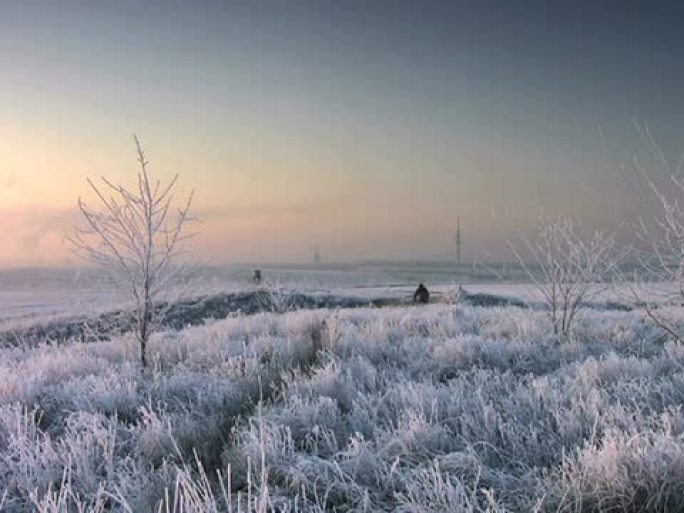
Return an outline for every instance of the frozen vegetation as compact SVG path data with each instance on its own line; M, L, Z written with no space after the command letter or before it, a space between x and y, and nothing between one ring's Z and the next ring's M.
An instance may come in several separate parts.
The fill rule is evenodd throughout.
M581 308L570 334L556 337L546 312L533 308L433 304L426 306L331 308L255 313L233 312L226 318L155 334L148 345L150 367L142 372L133 334L87 343L9 347L0 350L0 510L8 512L141 512L298 511L495 512L684 511L684 416L684 345L667 339L641 312ZM662 310L678 321L681 309Z

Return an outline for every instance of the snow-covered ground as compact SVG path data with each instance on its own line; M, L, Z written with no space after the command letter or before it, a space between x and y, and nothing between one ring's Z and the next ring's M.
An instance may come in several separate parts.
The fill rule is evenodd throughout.
M136 341L126 333L98 342L0 348L0 512L216 512L231 511L376 512L680 511L684 492L684 346L663 336L641 312L583 308L569 337L554 336L545 311L533 308L506 307L484 308L463 304L437 303L425 306L364 307L354 303L355 307L236 315L154 335L149 348L150 370L140 371ZM298 290L311 295L338 294L367 298L406 298L414 284L358 278L337 269L326 281L318 274ZM34 285L25 296L7 296L7 312L31 311L35 321L78 313L60 301L71 293L62 282L62 290ZM531 290L528 284L465 284L467 291L523 298ZM244 290L244 282L215 275L202 292ZM437 296L455 290L459 281L425 282ZM293 270L278 279L288 291L302 281ZM79 313L96 312L106 301L87 300ZM684 320L682 308L667 309L672 318ZM84 297L97 291L74 287Z
M460 285L469 292L490 294L533 301L540 297L534 288L523 279L521 270L510 264L495 272L487 266L405 262L407 263L376 263L339 265L260 267L267 284L292 290L300 290L369 298L386 297L393 298L410 297L419 282L424 282L436 297L454 293ZM14 271L0 271L0 328L9 321L24 322L50 315L57 316L102 311L119 307L126 302L126 296L98 273L92 271L61 269L26 269ZM253 268L245 266L200 269L190 290L196 296L248 289ZM603 299L621 301L621 296L612 292L601 295Z

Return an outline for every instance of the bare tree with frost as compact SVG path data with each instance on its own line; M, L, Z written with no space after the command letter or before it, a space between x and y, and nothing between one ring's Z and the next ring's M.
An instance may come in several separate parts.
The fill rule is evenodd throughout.
M651 163L648 167L640 160L635 157L631 165L640 179L637 190L645 213L639 219L637 233L640 244L635 253L636 270L630 280L629 289L633 298L644 310L649 318L664 332L678 341L682 340L680 325L672 316L667 306L680 306L684 304L684 204L684 154L674 160L668 159L665 153L655 140L647 126L636 125L636 129L650 156Z
M609 284L609 276L614 272L620 259L616 257L614 238L598 231L588 238L580 236L572 219L560 218L553 220L541 215L536 240L532 241L522 236L522 249L508 242L523 270L539 294L546 308L555 333L568 334L572 324L581 306L604 291Z
M152 180L148 171L148 161L138 138L134 136L139 171L137 175L137 188L129 190L102 177L99 184L88 178L88 182L98 201L97 208L92 207L79 197L78 205L85 222L85 227L76 229L70 239L76 253L87 261L100 266L124 283L133 301L133 309L142 367L148 366L146 350L150 335L158 325L162 295L172 289L176 285L186 266L182 258L185 251L185 243L192 235L186 233L193 193L177 207L174 194L178 179L178 174L165 186L158 180Z

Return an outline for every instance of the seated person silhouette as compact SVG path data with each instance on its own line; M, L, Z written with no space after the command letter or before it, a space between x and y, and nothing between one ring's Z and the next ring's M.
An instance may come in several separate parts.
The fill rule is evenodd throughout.
M429 301L429 290L425 287L423 283L420 283L413 296L413 302L416 303L427 304Z

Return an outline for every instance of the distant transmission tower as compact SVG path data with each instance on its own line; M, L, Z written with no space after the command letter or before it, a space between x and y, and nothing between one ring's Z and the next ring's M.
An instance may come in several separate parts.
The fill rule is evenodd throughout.
M462 241L460 223L460 217L457 217L456 243L457 257L457 264L461 264L462 261L461 256L461 249Z
M314 247L314 251L313 260L315 264L319 264L321 260L321 257L319 249L317 243Z

